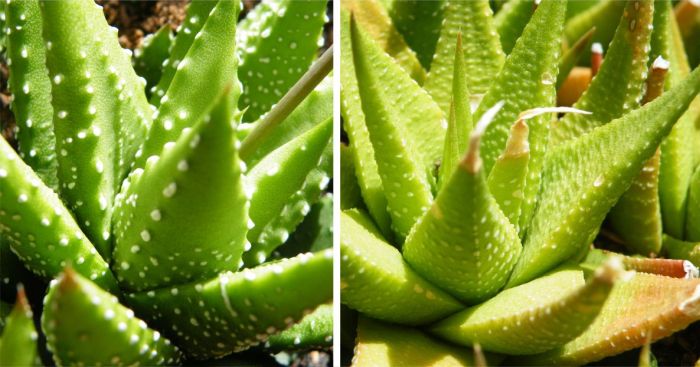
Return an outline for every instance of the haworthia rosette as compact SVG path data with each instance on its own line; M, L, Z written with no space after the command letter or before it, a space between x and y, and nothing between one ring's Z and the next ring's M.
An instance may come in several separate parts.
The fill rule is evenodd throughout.
M422 67L414 51L410 49L401 35L395 28L385 9L384 10L377 0L347 0L341 2L341 5L348 14L351 14L355 22L359 23L360 27L388 54L415 80L419 83L423 82L425 78L425 71Z
M250 217L253 226L247 234L248 241L256 242L268 223L274 220L281 212L291 197L302 187L307 176L318 164L332 134L332 119L328 119L270 153L251 169L246 176L247 184L251 191L250 204Z
M237 58L233 56L236 48L236 22L240 6L239 0L219 0L208 13L208 17L204 20L197 17L198 21L204 23L180 58L173 59L169 61L176 69L164 95L160 99L160 104L154 116L153 125L143 146L136 154L137 158L135 168L142 168L149 156L160 153L164 144L177 140L185 127L191 127L202 119L216 101L216 98L202 98L201 96L218 96L225 88L230 88L229 97L236 104L240 93L236 72L237 68ZM196 1L198 8L213 3L209 1ZM170 57L179 46L177 37ZM195 27L189 23L185 23L185 28ZM162 79L168 77L165 72Z
M368 366L387 367L401 365L415 365L437 367L465 367L474 366L473 354L470 350L456 347L433 339L419 330L381 322L362 316L358 319L357 336L357 344L351 366L357 367Z
M445 9L445 0L428 1L416 0L402 0L398 1L392 1L388 10L392 22L399 33L401 33L409 47L415 52L423 67L426 71L431 68L431 61L434 55L440 32L441 26L444 27L444 18L445 14L449 14L449 10Z
M89 281L68 268L63 274L53 281L44 301L45 306L41 322L43 331L46 335L48 348L53 354L54 362L59 365L129 365L138 364L149 365L176 364L180 362L181 352L168 340L161 337L159 332L149 328L144 321L135 317L133 311L119 303L116 297L102 290Z
M13 93L12 110L19 129L16 135L21 158L34 169L45 184L55 190L58 190L57 166L54 134L53 129L53 111L51 105L51 86L46 65L46 53L42 36L42 24L38 1L12 1L5 4L6 31L2 26L2 31L7 34L7 62L10 73L9 88Z
M328 249L316 254L302 254L296 257L273 262L237 273L223 272L213 279L152 291L128 295L128 303L133 306L136 312L155 324L190 356L196 359L219 357L235 352L245 350L266 341L268 337L291 326L319 305L332 299L332 251Z
M333 333L333 306L329 304L323 304L296 324L278 334L270 336L265 344L265 348L269 350L295 350L324 349L332 347Z
M383 239L369 219L359 211L352 210L341 213L340 223L341 229L341 275L340 286L342 293L342 303L367 315L382 320L409 325L421 325L435 321L463 308L461 304L449 295L421 277L404 261L400 253Z
M517 231L500 209L498 204L489 191L479 152L480 136L483 132L484 126L477 126L471 136L469 150L448 181L444 184L431 207L416 223L403 246L403 256L410 265L425 278L467 304L475 304L486 300L497 293L505 283L521 251L521 246Z
M2 329L2 337L0 345L0 365L5 366L34 366L41 365L37 349L37 344L38 336L33 321L33 314L23 288L19 288L15 304L12 310L4 321L5 325Z
M503 65L505 56L501 49L499 40L495 30L492 14L487 0L471 1L447 0L445 8L445 19L442 26L438 43L424 87L439 105L445 115L448 115L451 96L455 47L458 35L461 31L462 39L464 66L463 73L467 80L467 85L471 94L477 97L486 92Z
M562 345L582 333L596 317L605 303L614 283L623 272L620 261L603 265L590 280L584 284L583 275L580 270L568 269L557 271L528 283L502 292L490 300L461 312L442 321L431 327L431 332L458 344L471 345L478 342L485 350L514 355L524 355L540 353Z
M149 157L143 169L136 169L125 183L116 201L114 220L115 245L114 254L115 273L123 288L134 290L145 290L210 277L222 271L237 269L244 246L248 217L248 205L243 182L243 167L238 157L235 125L232 121L232 102L227 92L217 98L218 102L211 112L192 128L185 131L175 142L165 144L160 154Z
M599 315L581 335L561 347L539 355L518 359L518 364L537 365L581 365L599 360L606 356L616 354L642 346L649 337L653 342L684 328L693 322L700 319L700 279L678 279L649 274L637 273L629 279L623 280L615 285Z
M41 2L44 39L46 43L47 66L52 83L51 87L60 189L62 197L76 216L77 221L97 248L101 255L107 259L111 256L111 243L110 224L113 200L120 181L126 174L136 151L141 144L151 123L151 109L146 99L142 83L131 66L130 51L126 53L118 43L116 29L110 28L103 16L101 8L90 1L68 1L64 2Z
M390 218L387 209L387 202L370 138L366 125L358 88L354 64L354 57L351 32L351 17L348 11L341 9L341 46L340 50L341 66L340 74L341 82L341 115L343 119L343 126L348 135L357 179L361 192L362 197L370 214L381 230L386 235L390 234Z
M325 13L327 2L323 0L297 1L286 0L263 1L247 14L238 27L237 39L238 47L237 51L240 61L238 76L244 87L239 103L241 109L247 109L243 121L253 121L269 110L306 71L316 55L326 17Z
M583 136L559 146L549 153L545 164L543 185L538 206L524 244L524 251L509 281L509 286L520 284L535 278L570 257L589 244L596 234L607 212L627 189L641 169L645 161L652 156L661 140L671 129L676 120L681 116L700 89L700 69L696 69L684 82L652 102ZM639 121L646 122L640 126Z
M172 31L169 25L165 25L156 32L145 37L141 46L134 51L134 57L133 64L136 73L145 79L147 83L145 89L149 97L151 90L160 80L163 72L163 64L169 56L170 49L174 41Z
M115 280L106 263L83 233L61 200L52 190L42 183L38 176L24 163L4 139L0 139L0 192L2 199L0 203L0 229L4 240L8 241L13 250L29 269L42 277L51 278L59 274L66 265L70 264L81 274L91 279L104 288L113 291L117 289Z

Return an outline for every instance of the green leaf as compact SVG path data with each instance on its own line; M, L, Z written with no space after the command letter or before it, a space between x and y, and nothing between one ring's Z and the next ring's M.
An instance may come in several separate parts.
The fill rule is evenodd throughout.
M455 367L475 366L471 351L456 347L436 340L415 329L380 322L364 317L359 317L358 328L357 344L353 361L353 366L370 366L384 367L408 365Z
M117 289L116 282L106 263L80 229L70 213L64 206L61 200L52 190L42 183L38 176L20 159L12 148L4 139L0 139L0 198L0 230L4 241L8 241L13 250L28 269L40 276L50 279L59 274L68 263L72 263L77 272L93 280L100 286L112 292Z
M604 250L596 249L591 249L584 260L580 265L584 270L590 269L594 270L608 259L612 257L618 258L627 270L633 270L639 272L654 274L678 278L689 278L696 277L695 275L698 271L696 267L684 260L667 259L659 258L650 258L624 255Z
M206 10L205 4L211 7L211 1L195 2L198 12L192 14L183 29L198 28L192 20L196 18L198 23L204 22L199 31L191 30L189 34L195 34L190 44L179 42L179 35L187 32L180 32L171 51L170 66L165 69L161 82L168 78L169 69L175 69L164 95L160 96L160 90L166 90L159 85L153 96L160 98L160 103L147 138L143 146L136 154L137 160L134 168L143 168L148 157L159 154L166 143L177 140L185 128L191 127L203 118L217 100L211 96L218 96L227 88L233 88L228 94L236 106L240 92L236 74L237 66L237 58L232 56L236 48L236 22L240 6L238 0L219 0L211 10L203 13L209 16L204 18L197 15ZM179 51L182 43L185 50Z
M591 45L592 38L595 33L595 27L593 27L578 39L574 45L563 53L559 61L559 70L556 83L556 88L558 91L573 69L578 63L584 52L588 50Z
M661 140L670 130L700 89L700 69L693 72L683 83L650 103L581 137L558 146L548 154L540 199L524 244L524 251L509 281L510 286L524 283L551 269L576 253L593 240L606 214L638 175L643 165L654 153ZM641 127L639 121L645 122Z
M7 65L10 73L9 88L14 94L11 106L18 129L16 136L18 142L20 155L24 161L34 169L45 184L55 190L58 190L57 163L52 120L53 114L51 103L51 86L46 65L46 54L42 34L41 17L38 0L8 2L5 6L5 16L6 26L0 26L7 35L6 41Z
M583 365L613 355L642 346L649 336L652 342L666 337L700 319L700 279L680 279L640 273L636 273L630 278L617 283L613 289L598 317L580 336L561 347L540 355L518 359L518 364L529 365Z
M232 102L225 92L217 98L218 104L202 121L186 131L173 143L166 144L160 154L149 157L143 170L137 169L130 176L116 200L114 227L116 241L114 253L114 268L122 287L131 290L145 290L210 277L222 271L238 269L244 246L248 217L241 163L237 154L235 131L231 116Z
M350 21L350 13L344 9L341 9L341 46L340 50L341 66L341 115L343 119L343 128L348 134L350 146L352 149L355 172L361 191L362 198L370 214L385 236L391 234L390 224L391 220L387 208L387 200L384 192L368 130L366 126L364 113L362 108L355 70ZM341 5L345 5L348 1L344 1Z
M685 238L690 241L700 242L700 165L695 170L690 182L689 189L686 220L686 234Z
M324 194L318 202L313 205L308 213L303 220L289 238L278 250L281 257L291 257L303 252L315 252L333 247L333 197L329 194Z
M151 96L152 91L161 78L164 66L167 67L167 60L170 55L169 51L173 44L174 38L172 31L169 25L165 25L159 29L156 33L146 36L143 40L142 46L134 51L134 58L133 62L136 73L145 79L147 83L145 88L147 96Z
M341 210L344 210L362 206L362 196L356 173L354 161L354 148L345 144L341 143L340 148L340 185L341 190L340 195L340 206Z
M650 0L636 0L627 2L625 11L618 24L615 35L600 70L587 89L573 107L593 113L589 114L569 114L560 119L552 131L552 144L558 144L569 139L585 134L597 127L622 116L632 110L638 108L644 94L644 83L648 74L647 61L649 54L654 8L654 2Z
M302 254L294 258L281 260L237 273L223 272L211 280L129 295L128 300L138 313L145 315L190 356L195 359L221 357L234 352L242 351L266 341L268 337L291 326L318 306L332 300L332 250L325 250L316 254Z
M409 48L401 34L395 28L385 9L379 4L377 0L346 0L341 2L341 6L348 14L352 14L354 21L388 54L411 76L411 78L422 84L426 75L414 51ZM348 32L341 32L341 37L345 34L350 35L348 26Z
M663 237L663 248L669 258L680 259L691 261L696 266L700 266L700 242L690 242L679 240L664 234Z
M44 39L47 45L47 64L52 84L52 99L60 191L62 197L76 217L77 221L103 257L109 259L111 255L110 227L113 199L121 181L125 176L137 150L141 144L151 123L151 109L146 99L142 84L131 66L130 51L126 53L118 43L116 29L110 29L100 8L90 2L80 1L63 2L41 2Z
M582 333L597 316L604 304L615 282L622 272L622 266L618 261L604 265L585 285L582 270L566 269L557 271L526 284L504 291L482 304L470 308L446 319L431 327L431 332L460 345L472 345L478 342L485 350L514 355L524 355L540 353L562 345Z
M530 0L508 0L494 17L494 22L497 32L500 37L500 42L503 50L506 54L510 54L514 47L517 41L521 36L526 26L532 17L535 7L534 1Z
M595 5L567 20L563 34L565 39L569 44L573 44L592 28L596 26L596 32L591 41L607 47L613 38L627 2L626 1L602 0ZM591 57L590 49L587 49L582 56L583 65L589 65L589 61Z
M402 0L400 1L393 1L388 12L396 29L403 37L407 44L417 55L423 68L427 70L431 68L431 60L433 60L441 29L444 29L444 14L449 15L449 10L445 8L445 0L426 1L418 0Z
M418 221L408 237L403 247L403 256L413 269L431 282L467 304L474 304L485 301L498 292L505 283L520 254L521 246L517 232L499 208L498 204L489 191L479 153L480 136L485 128L484 121L480 121L471 136L468 153L442 188L431 208Z
M34 366L41 365L37 349L37 342L38 336L33 321L32 312L23 288L19 288L15 305L5 321L6 325L3 329L2 338L2 343L0 343L0 365L7 366Z
M448 0L446 4L445 17L436 50L426 82L424 86L441 108L445 115L449 115L449 108L453 93L453 75L460 75L467 78L466 84L476 99L488 90L491 83L497 76L504 62L505 56L501 49L498 37L495 32L491 9L487 0L470 1ZM462 70L458 73L453 71L455 63L455 49L459 32L461 32L464 52L460 55L463 61Z
M342 293L342 303L368 316L387 321L410 325L422 325L438 320L463 308L461 304L449 295L421 277L404 261L400 253L383 239L376 228L368 218L357 210L341 212L340 225L342 229L340 234L341 256L341 275L340 286Z
M244 116L244 121L254 121L271 108L306 71L316 55L326 19L325 13L327 2L323 0L300 1L283 0L279 1L264 1L258 5L241 21L237 35L238 55L241 61L238 72L239 78L245 87L239 101L239 107L247 110Z
M326 349L332 347L333 335L333 307L330 303L319 306L315 311L306 316L296 324L278 334L270 336L265 344L265 348L269 350L286 350Z
M119 303L116 297L102 290L86 279L67 268L59 278L53 282L44 301L45 306L41 321L42 329L46 335L48 348L53 354L54 362L58 365L75 365L81 363L88 365L142 364L146 365L175 364L180 362L181 354L178 349L156 331L149 328L145 322L134 316L134 312Z

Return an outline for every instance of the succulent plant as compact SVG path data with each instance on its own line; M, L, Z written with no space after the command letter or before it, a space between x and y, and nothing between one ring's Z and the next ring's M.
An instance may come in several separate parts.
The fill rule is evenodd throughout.
M53 1L7 0L0 9L3 26L3 48L9 69L18 151L6 139L0 139L0 230L2 250L2 293L9 296L17 282L28 281L14 269L18 264L51 284L42 304L31 305L41 317L41 330L57 365L89 365L176 364L188 359L206 360L245 350L274 338L269 346L272 351L331 346L332 316L324 305L332 300L332 254L327 234L330 197L323 196L331 175L332 95L329 74L332 49L316 60L328 5L326 1L263 1L238 22L241 5L238 0L192 2L175 38L167 27L153 35L132 61L132 52L119 46L116 29L109 26L100 7L90 0ZM34 364L19 350L38 350L28 304L21 291L14 312L9 315L2 339L3 363ZM326 327L307 327L308 322Z
M348 144L341 149L341 300L350 321L358 313L353 365L551 365L582 365L657 341L700 320L700 281L697 277L700 203L698 199L700 111L700 70L690 71L670 1L584 2L510 0L494 15L489 1L441 1L439 10L425 15L423 7L398 1L346 1L341 1L341 111ZM557 95L574 95L573 106L557 105ZM443 21L425 19L408 29L404 20L435 17Z

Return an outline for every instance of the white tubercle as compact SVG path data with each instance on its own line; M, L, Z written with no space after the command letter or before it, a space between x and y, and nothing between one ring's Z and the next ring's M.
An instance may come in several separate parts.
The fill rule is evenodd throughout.
M666 60L660 55L653 61L652 67L654 69L659 69L668 70L670 66L670 62Z
M594 53L599 54L603 54L603 47L601 43L596 42L591 45L591 52Z

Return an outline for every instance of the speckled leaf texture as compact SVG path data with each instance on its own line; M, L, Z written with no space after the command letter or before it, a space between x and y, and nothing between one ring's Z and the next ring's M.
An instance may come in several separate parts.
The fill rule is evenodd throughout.
M526 26L530 20L535 8L534 1L530 0L508 0L493 18L503 51L507 54L510 54Z
M0 339L0 365L5 366L16 366L20 367L41 365L37 350L37 342L38 336L33 321L33 314L23 289L21 287L17 293L16 301L12 310L4 321L5 325L2 329L2 339Z
M294 350L323 349L332 347L333 335L333 306L329 304L321 305L313 312L304 317L300 322L294 325L278 334L269 337L265 344L266 349L271 350Z
M45 184L55 190L58 188L57 167L55 152L55 138L53 132L53 112L51 104L51 86L46 65L46 55L42 33L42 25L38 1L12 1L6 4L5 15L7 29L0 26L0 30L7 34L7 62L10 73L9 88L13 93L12 110L19 129L16 135L21 158L34 169Z
M487 0L471 1L447 0L445 7L445 18L440 33L440 37L437 46L424 87L440 106L446 116L448 115L451 98L455 46L458 33L462 32L462 42L465 71L469 92L477 98L486 92L503 65L505 56L501 49L493 21L492 11Z
M654 101L577 139L559 146L549 153L545 164L543 185L539 203L524 245L524 251L509 281L510 286L524 283L547 271L572 256L590 243L595 236L607 212L637 176L646 160L652 156L664 136L669 133L675 122L683 113L700 89L700 69L697 69L683 82ZM639 121L645 121L644 126L639 126Z
M174 41L173 31L168 24L159 29L156 33L146 36L143 40L142 46L134 51L134 55L133 64L135 72L146 80L146 92L149 97L151 94L151 90L159 81L163 73L163 65L169 57L169 53Z
M42 316L42 328L47 338L47 346L53 354L54 362L59 365L125 365L140 364L147 365L178 364L182 354L170 341L160 336L158 332L151 329L140 319L135 317L133 311L120 304L116 297L102 290L86 279L75 273L68 268L57 280L53 281L44 302L45 306Z
M4 240L8 241L13 250L28 268L44 278L53 278L69 263L81 274L91 279L105 289L116 290L116 281L106 263L83 233L58 196L49 188L43 184L39 178L20 158L4 139L0 139L0 201L0 229Z
M554 83L556 79L560 47L560 35L563 24L566 7L566 1L548 1L544 0L538 7L506 61L502 70L484 97L475 114L475 118L480 118L486 110L502 99L506 103L484 134L482 153L485 172L490 172L496 159L504 149L508 136L510 127L516 120L519 113L532 108L553 106L555 97ZM535 118L529 122L530 134L530 156L520 223L521 228L527 228L535 205L535 201L540 184L540 178L549 132L549 114ZM547 28L548 32L544 33L540 30Z
M130 295L128 301L140 315L144 315L175 341L190 356L196 359L219 357L264 343L269 336L289 327L314 310L316 306L332 299L332 250L325 250L316 254L302 254L295 257L265 264L259 267L236 273L224 272L210 280Z
M562 345L582 333L596 317L606 301L615 281L622 272L622 264L618 262L602 266L593 278L585 282L582 271L574 269L559 270L526 284L502 292L488 301L452 316L432 326L431 331L453 342L464 345L480 344L485 350L513 355L526 355L540 353Z
M367 216L356 210L341 212L341 280L340 285L343 303L369 316L382 320L409 325L418 325L430 323L462 309L462 305L449 295L424 279L407 264L397 250L384 240Z
M131 67L130 54L126 54L117 41L116 29L110 29L99 7L89 1L69 1L65 2L41 2L44 38L47 45L47 64L52 84L52 98L60 190L62 197L76 216L77 221L103 257L109 259L111 252L110 223L113 199L119 183L124 176L151 122L151 111L143 90L144 86Z
M484 171L478 155L479 142L476 130L470 142L469 152L443 187L429 210L418 220L403 246L403 256L413 269L430 281L465 303L474 304L484 301L496 294L504 285L521 251L521 244L516 230L500 209L497 202L489 192Z
M244 87L239 103L240 109L247 109L244 116L244 121L253 121L269 110L306 71L316 55L326 17L325 13L327 2L323 0L294 1L290 0L265 0L259 4L242 20L236 37L239 45L237 50L240 61L238 76Z
M596 27L596 32L593 37L593 42L597 42L607 47L613 38L617 28L620 19L627 4L627 1L602 0L596 4L568 19L565 26L564 35L565 40L570 44L572 44L592 28ZM591 54L590 50L585 50L582 59L586 65L590 64L590 60ZM572 1L573 5L580 1Z
M237 142L231 115L232 103L228 92L219 96L217 106L191 129L187 129L175 142L166 144L160 154L149 157L143 170L139 169L132 174L117 198L118 205L115 209L114 233L116 238L114 251L115 271L123 288L134 290L150 289L213 276L222 271L238 269L244 245L248 219L248 204L244 189L242 166L237 154Z
M700 279L680 279L633 272L630 278L616 284L600 314L582 335L561 347L537 356L518 359L518 364L539 365L581 365L602 359L604 357L642 346L649 334L652 342L658 340L686 327L691 323L700 319Z
M384 323L361 316L358 321L357 344L352 365L357 367L368 366L387 367L405 365L415 365L435 367L466 367L475 365L471 350L458 348L434 339L418 330Z
M443 24L445 14L449 14L449 10L445 9L445 0L426 1L418 0L396 0L389 2L388 11L392 22L398 31L404 38L409 47L414 50L424 69L431 69L431 61L434 55L440 32L441 27Z
M365 116L363 111L356 79L350 22L352 17L346 9L341 9L341 47L340 51L341 65L341 115L343 119L343 127L348 135L352 153L355 170L362 197L370 214L385 235L390 234L390 220L387 208L387 201L379 173L368 131L365 122Z

